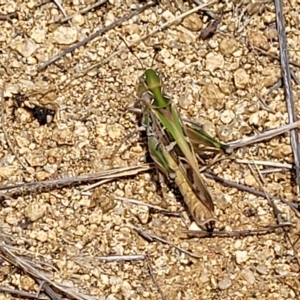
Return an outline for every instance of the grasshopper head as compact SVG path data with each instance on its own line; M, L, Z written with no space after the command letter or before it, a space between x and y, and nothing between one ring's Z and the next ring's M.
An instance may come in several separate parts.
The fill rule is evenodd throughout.
M158 87L159 87L160 89L161 85L160 79L156 72L152 69L147 69L145 72L145 78L146 84L149 90L152 90Z

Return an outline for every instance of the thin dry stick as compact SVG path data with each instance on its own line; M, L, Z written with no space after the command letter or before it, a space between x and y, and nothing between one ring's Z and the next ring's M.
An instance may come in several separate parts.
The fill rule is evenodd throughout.
M300 126L300 121L295 121L295 122L279 127L278 128L269 130L257 135L238 140L228 143L229 146L233 148L233 149L242 147L269 139L284 133Z
M284 22L282 0L275 0L276 19L277 23L278 34L281 66L283 75L283 79L287 109L290 123L298 121L297 120L294 104L293 95L291 83L291 75L288 56L288 48ZM298 132L299 130L295 129L290 132L291 138L291 144L293 152L296 172L296 180L298 187L298 196L300 191L300 152Z
M97 187L112 180L113 179L105 179L90 185L86 187L81 190L81 194L87 193L88 191Z
M40 284L36 294L36 298L38 298L42 290L43 284L46 282L42 282L42 284ZM51 297L50 298L51 300Z
M265 198L267 196L262 192L257 190L242 184L241 184L231 181L224 179L216 175L211 172L205 172L201 174L203 174L208 178L212 179L226 186L230 187L253 194L259 197ZM292 208L295 213L299 218L300 216L300 215L298 211L299 207L299 205L300 204L291 202L283 198L276 197L272 195L267 195L271 198L277 198L285 204Z
M276 219L278 224L280 224L283 222L282 219L282 214L280 210L277 207L274 201L274 198L269 197L269 195L266 191L264 187L264 184L262 184L263 178L259 171L259 170L256 164L255 163L256 170L258 173L260 177L260 179L256 176L256 172L255 172L250 164L248 165L253 175L256 179L257 183L259 184L260 188L263 192L270 206L272 207L274 215Z
M81 10L80 10L74 14L70 16L68 16L64 18L59 21L61 23L63 23L73 18L74 15L79 14L85 14L93 9L94 9L106 3L109 0L102 0L100 1L99 1Z
M15 157L19 162L24 170L27 171L27 167L22 161L19 156L16 152L11 142L8 134L6 130L5 124L5 120L4 118L5 114L4 109L5 109L4 96L5 85L4 83L2 88L1 95L1 125L4 136L9 148Z
M8 21L14 18L18 19L16 18L18 18L18 14L15 12L11 13L5 14L0 13L0 21Z
M167 300L166 296L165 296L160 287L158 283L154 274L153 269L151 265L150 259L149 258L146 260L149 273L152 280L154 284L155 285L158 292L163 300Z
M279 61L281 59L277 56L267 52L260 48L253 46L253 50L254 49L265 55L273 58ZM295 62L293 61L289 61L290 64L297 67L300 67L300 63Z
M24 298L30 298L42 300L48 300L49 298L49 297L41 295L40 294L37 298L37 295L32 293L27 292L15 289L7 288L9 287L0 286L0 291L6 293L13 295L15 295Z
M53 1L57 6L64 16L67 17L67 15L59 0L53 0Z
M260 172L259 168L258 168L257 164L254 163L255 169L256 167L256 172L254 170L251 165L252 164L248 164L248 168L249 167L251 171L254 176L255 177L256 177L256 173L257 171L257 173L259 177L260 178L256 178L257 181L262 189L264 188L262 187L266 185L266 182L264 178ZM253 157L251 154L252 160L253 161L254 161Z
M235 159L236 162L242 164L251 164L262 165L271 167L280 168L292 169L293 168L293 164L283 163L268 161L252 160L242 159Z
M165 239L155 235L149 233L138 228L134 226L133 225L133 230L134 230L142 237L148 241L151 242L155 241L155 240L171 246L183 253L195 258L201 258L201 256L193 253L175 245Z
M282 87L283 84L282 79L281 77L274 85L270 87L268 92L267 95L270 95L273 91L277 90ZM292 69L291 70L291 75L295 82L299 85L300 83L298 78ZM274 113L274 111L270 111L273 113Z
M266 197L266 198L273 209L274 216L276 217L278 225L284 222L282 218L282 214L280 210L277 207L274 201L274 198L269 197L269 195L266 191L264 187L264 184L263 186L258 178L256 179L260 186ZM292 242L291 241L290 236L289 236L287 231L286 228L283 228L285 238L291 246L292 250L293 248L294 253L296 253L296 251ZM260 177L262 178L262 176L256 164L255 165L256 169ZM300 261L298 257L296 257L299 267L300 265ZM255 177L255 173L252 169L251 165L249 163L249 166L252 171Z
M234 141L231 142L226 144L230 148L225 151L229 154L235 149L249 145L266 140L267 140L291 130L300 126L300 121L296 121L296 122L281 126L277 128L266 131L259 134ZM201 123L186 118L182 118L183 121L202 127ZM138 112L138 110L135 111Z
M69 53L73 52L76 49L82 46L83 46L92 40L101 35L121 24L125 21L142 12L148 8L155 5L157 3L155 2L151 2L135 10L120 18L109 25L97 31L93 34L83 40L68 48L59 54L49 60L38 67L37 70L38 72L46 68L46 67L60 59Z
M53 287L65 294L75 299L82 300L96 300L94 297L86 295L83 294L74 290L74 288L63 286L52 281L43 273L40 272L34 267L30 264L22 259L22 258L17 256L6 247L6 245L1 242L0 243L0 253L2 253L2 258L15 266L20 269L27 274L31 275L31 276L37 280L38 279L44 281Z
M273 168L271 169L267 169L261 170L261 173L264 174L281 173L283 173L287 171L285 168Z
M57 6L64 16L64 17L68 17L66 13L59 0L53 0L54 2ZM72 27L72 23L70 21L68 22L71 27Z
M281 278L277 276L279 275L274 275L274 277L278 279L281 284L288 286L291 291L293 291L297 298L300 298L298 297L300 292L299 291L299 284L298 278L297 274L295 280L294 278L294 282L295 283L291 284L287 282L286 278Z
M163 30L167 28L174 23L190 15L191 14L203 9L204 8L209 6L218 2L217 0L214 0L200 6L198 6L180 15L171 20L166 22L156 29L150 32L150 33L143 36L137 40L131 43L126 47L124 47L117 51L113 53L107 58L101 62L95 64L91 66L86 69L81 73L71 79L72 81L82 76L95 68L97 68L106 63L110 61L114 57L121 54L123 51L128 50L128 46L130 48L131 48L136 45L150 37Z
M189 237L196 237L200 238L211 237L243 237L257 235L264 235L276 232L280 228L291 228L292 224L290 223L284 223L280 224L272 225L262 228L248 230L226 231L218 231L216 230L211 233L205 232L207 231L189 230L185 230L182 232L188 234Z
M107 262L113 262L118 261L116 262L129 261L134 261L143 260L145 259L145 255L141 254L137 254L135 255L119 255L101 256L97 256L93 257L93 260L95 260Z
M295 245L293 241L292 243L292 241L289 234L288 233L286 229L284 229L285 237L289 244L290 244L294 254L294 258L296 258L299 269L300 267L300 259L298 255L298 251L295 249Z
M116 196L118 197L113 198L118 201L128 202L137 205L146 206L153 210L158 211L164 214L175 216L176 216L180 217L181 215L180 213L172 212L169 211L158 206L150 204L140 201L133 199L121 197Z
M297 85L300 85L300 81L298 77L292 68L291 70L290 68L291 74L291 76L293 80L294 80Z
M52 288L51 288L49 284L44 281L40 279L36 278L36 280L40 285L40 287L37 294L37 299L39 295L41 290L42 290L48 295L51 300L61 300L57 293L56 294Z
M218 19L215 13L211 11L207 10L204 10L205 14L206 14L211 18L216 20L217 19ZM204 3L203 1L197 0L193 0L193 2L197 4L199 6L203 5Z
M0 186L0 190L5 191L16 189L18 193L22 188L25 191L32 191L52 187L56 187L74 185L82 184L82 183L105 179L110 179L112 180L121 177L132 176L142 172L144 172L149 170L153 167L149 164L144 164L144 165L111 169L97 173L78 176L53 180L49 180L37 182L21 184L12 185L8 186Z

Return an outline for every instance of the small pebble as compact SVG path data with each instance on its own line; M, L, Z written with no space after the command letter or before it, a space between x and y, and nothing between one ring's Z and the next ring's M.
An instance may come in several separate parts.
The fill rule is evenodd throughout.
M232 284L232 282L230 278L229 277L225 277L218 283L218 287L220 290L224 290L229 288Z
M34 201L27 206L24 212L26 217L28 217L31 222L34 222L43 217L47 209L47 204L39 202L40 201Z
M46 232L42 230L41 230L39 231L38 231L36 235L36 239L42 242L46 242L48 238L48 236L47 232Z
M210 71L210 72L212 75L214 71L218 69L223 69L224 67L224 59L222 55L220 54L214 54L210 52L210 53L207 54L206 59L206 70Z
M72 28L60 26L49 36L49 41L53 43L56 43L62 45L70 45L76 42L77 41L78 33L76 29L74 28Z
M83 16L80 14L78 13L74 15L72 19L72 23L75 25L82 26L84 24L85 20Z
M224 124L228 124L232 122L232 121L235 117L235 115L233 111L231 110L225 110L225 111L221 113L220 118L220 119Z
M253 272L249 269L243 269L240 273L241 276L250 284L254 284L255 282L255 277Z
M243 89L248 85L250 76L247 73L244 69L239 69L235 71L234 76L234 82L236 87L240 89Z
M263 275L267 275L269 271L269 268L265 266L257 266L256 269L257 273Z
M241 248L242 244L242 241L240 240L236 240L234 244L234 248L237 249Z
M226 56L230 56L239 48L239 44L235 39L231 38L224 38L221 42L219 46L219 49L222 54Z
M242 264L242 263L247 261L248 259L247 251L239 250L238 251L237 250L235 254L236 258L236 263L238 264Z

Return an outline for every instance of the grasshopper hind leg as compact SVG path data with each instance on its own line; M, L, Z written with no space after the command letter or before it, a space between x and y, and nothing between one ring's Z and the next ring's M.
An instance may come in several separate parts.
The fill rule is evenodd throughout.
M206 229L209 234L212 235L214 231L215 227L215 221L213 220L211 220L205 224Z

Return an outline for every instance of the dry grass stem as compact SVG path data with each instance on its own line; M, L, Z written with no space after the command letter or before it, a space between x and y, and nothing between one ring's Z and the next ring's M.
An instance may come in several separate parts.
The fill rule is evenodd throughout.
M286 34L283 13L283 9L282 0L275 0L276 21L277 25L279 43L280 57L281 67L283 76L283 80L285 93L285 97L290 124L297 121L297 114L296 114L291 81L291 73L289 64L288 51L288 47ZM300 192L300 151L299 142L298 131L295 127L295 129L291 130L291 144L294 157L295 166L296 174L296 180L298 187L298 196Z
M184 253L192 257L196 258L200 258L202 256L200 256L175 245L167 240L156 235L151 234L134 226L133 225L133 230L135 231L142 237L146 240L150 242L158 241L164 244L170 245L172 247L176 249L180 252Z
M76 49L87 44L87 43L103 34L121 24L125 21L140 13L150 7L156 4L154 3L156 2L151 2L131 12L110 24L110 25L104 27L88 37L72 46L68 48L61 53L52 58L38 67L37 70L39 72L43 70L51 64L52 64L60 59L69 53L73 52Z
M71 79L71 81L76 79L92 70L101 66L107 63L113 58L118 55L120 55L123 51L128 50L128 46L130 48L138 44L161 31L165 30L167 28L176 22L204 8L212 5L213 4L218 3L216 2L218 1L214 0L200 6L198 6L178 16L171 20L166 22L160 26L158 28L143 36L137 40L131 43L126 47L124 47L110 55L110 56L101 62L93 65L84 70L81 74L76 76Z
M103 0L99 1L85 8L80 10L74 14L70 16L66 16L66 17L61 19L61 20L58 22L63 23L73 18L75 14L85 14L94 9L97 8L102 5L106 3L107 2L109 1L107 0Z
M155 211L160 212L166 215L170 215L180 217L181 215L180 213L172 212L162 208L156 205L154 205L137 200L133 199L131 199L123 197L115 197L114 199L118 201L126 202L131 203L137 205L146 206L154 210Z
M243 147L256 143L263 141L265 141L274 137L282 134L286 132L294 129L300 126L300 121L295 121L295 122L273 129L266 131L260 134L238 140L228 143L228 145L234 149Z
M114 255L102 256L84 257L77 257L76 260L85 261L88 259L90 260L88 261L95 261L93 260L104 262L117 262L134 261L145 260L145 255L141 254L138 254L134 255Z
M27 183L5 186L0 187L0 191L5 191L17 189L12 194L24 191L29 191L40 190L56 187L56 188L64 186L83 184L83 183L96 181L99 180L114 180L120 177L132 176L137 174L151 169L151 165L147 164L143 164L145 165L137 166L127 167L112 169L104 171L97 173L78 176L74 177L64 178L53 180L48 180L39 182Z
M293 165L291 164L283 163L268 161L253 160L239 159L235 159L236 162L242 164L253 164L267 166L276 168L280 168L284 169L284 168L288 169L292 169L293 167ZM262 173L265 170L261 170Z
M153 282L156 287L157 290L161 297L161 299L166 300L167 300L167 298L164 294L158 283L155 274L154 276L154 272L149 258L147 260L147 265L150 276Z
M66 13L62 5L60 0L53 0L53 1L57 6L64 16L66 18L68 18L67 14ZM68 22L71 27L73 26L71 22L70 23L69 18L68 21Z
M280 223L282 224L271 225L264 227L266 228L251 229L247 230L225 231L214 231L211 235L207 232L203 231L191 230L184 230L183 233L186 233L190 237L204 238L209 237L234 237L234 238L251 236L256 235L263 235L280 232L283 228L287 228L288 229L292 227L292 223Z
M75 291L75 289L70 287L63 286L54 282L41 272L39 271L29 263L23 260L22 257L16 255L6 247L6 245L1 242L0 243L0 250L2 258L6 261L12 264L16 267L21 269L25 274L30 274L33 278L37 280L41 280L45 282L51 286L72 298L79 300L95 300L96 298L86 295L82 294L79 292Z
M255 189L248 186L231 181L220 177L210 172L203 172L203 173L206 177L214 180L226 186L228 186L232 188L235 188L242 191L247 192L256 196L266 198L266 196L264 192ZM279 198L272 195L268 195L269 198L277 198L283 202L285 204L292 208L295 213L296 213L299 218L300 216L300 215L298 211L299 209L299 205L300 204L291 202L283 198Z
M48 300L49 298L48 296L40 295L35 294L24 291L19 290L6 287L2 286L0 286L0 291L4 293L6 293L12 295L18 296L24 298L35 299L44 300Z

